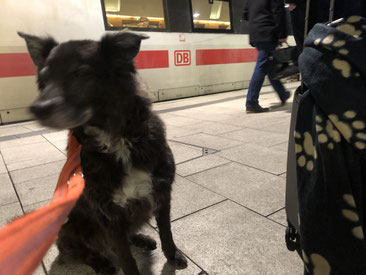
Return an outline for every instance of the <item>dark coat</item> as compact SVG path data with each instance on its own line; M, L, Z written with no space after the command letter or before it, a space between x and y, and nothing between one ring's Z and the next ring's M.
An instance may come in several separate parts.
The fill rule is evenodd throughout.
M286 16L283 0L248 0L244 12L244 17L249 23L249 31L250 43L254 44L258 42L277 42L279 39L287 37Z

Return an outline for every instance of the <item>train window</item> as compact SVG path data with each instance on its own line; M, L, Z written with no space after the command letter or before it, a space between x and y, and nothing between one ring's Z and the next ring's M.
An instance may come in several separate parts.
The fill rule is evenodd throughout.
M117 29L121 28L142 29L147 30L145 29L154 30L165 29L165 21L163 4L163 0L102 0L104 6L107 29Z
M191 0L192 13L193 21L193 31L203 31L226 32L232 32L231 16L230 7L230 1L226 0Z

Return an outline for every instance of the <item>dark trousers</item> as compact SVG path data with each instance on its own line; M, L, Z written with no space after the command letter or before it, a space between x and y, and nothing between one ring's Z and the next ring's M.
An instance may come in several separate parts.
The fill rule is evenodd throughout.
M253 75L251 79L247 96L246 107L253 107L259 105L258 100L260 91L262 87L265 77L268 73L269 68L268 65L269 57L272 51L275 50L278 45L278 42L263 42L261 43L255 43L255 47L256 47L258 51L258 55L256 64ZM274 89L278 94L282 102L286 100L286 91L283 85L279 80L274 80L269 77L269 79Z

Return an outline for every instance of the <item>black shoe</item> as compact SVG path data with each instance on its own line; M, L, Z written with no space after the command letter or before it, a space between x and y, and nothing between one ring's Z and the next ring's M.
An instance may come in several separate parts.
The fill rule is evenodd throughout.
M285 99L281 101L281 104L282 106L286 104L287 100L291 97L291 92L290 91L286 91L285 94Z
M251 107L247 107L246 109L246 113L257 113L268 112L269 110L269 108L264 108L259 105L258 105Z

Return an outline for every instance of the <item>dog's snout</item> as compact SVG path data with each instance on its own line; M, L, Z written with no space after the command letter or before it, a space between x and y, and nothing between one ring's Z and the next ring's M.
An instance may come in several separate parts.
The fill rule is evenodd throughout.
M53 97L55 98L44 100L38 100L33 103L30 107L30 111L39 118L42 118L47 116L55 110L57 106L61 105L63 103L63 99L60 97Z

